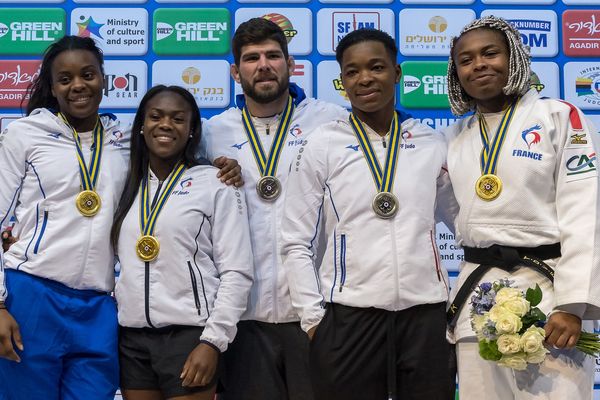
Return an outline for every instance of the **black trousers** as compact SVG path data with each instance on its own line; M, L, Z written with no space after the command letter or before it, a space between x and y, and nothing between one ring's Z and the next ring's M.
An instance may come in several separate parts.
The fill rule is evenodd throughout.
M454 400L456 363L453 348L446 339L445 303L421 305L397 312L373 308L358 308L335 304L328 304L325 316L318 327L311 343L310 358L311 376L316 400L386 400L390 398L422 400Z
M223 380L225 391L219 394L219 400L313 400L312 389L308 369L308 336L302 331L298 322L277 324L254 321L239 321L237 336L224 354L225 368L225 375Z

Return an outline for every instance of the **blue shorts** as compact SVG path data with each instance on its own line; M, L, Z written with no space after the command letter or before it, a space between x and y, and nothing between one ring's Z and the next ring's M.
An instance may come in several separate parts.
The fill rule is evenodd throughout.
M19 325L25 351L16 350L22 360L18 363L0 358L0 400L113 400L119 381L118 356L118 331L116 306L113 298L107 294L86 290L75 290L57 282L37 277L20 271L5 269L6 283L8 291L6 306Z

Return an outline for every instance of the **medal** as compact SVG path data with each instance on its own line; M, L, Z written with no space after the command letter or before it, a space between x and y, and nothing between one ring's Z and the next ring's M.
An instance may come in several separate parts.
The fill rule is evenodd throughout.
M381 218L386 219L393 218L396 214L398 210L398 201L395 195L391 193L387 192L379 192L374 198L372 202L372 207L376 214Z
M99 212L101 205L101 199L99 195L95 190L99 174L102 154L104 133L102 125L98 117L93 133L93 142L89 166L86 165L82 150L80 138L78 133L69 123L62 113L57 114L72 131L75 142L77 159L80 173L81 189L75 200L75 204L79 212L86 217L91 217L95 215Z
M279 196L281 192L281 183L276 177L272 176L262 176L259 180L256 185L256 189L259 196L263 199L267 201L271 201L276 200Z
M154 234L157 218L170 196L174 188L186 169L185 165L180 162L175 167L165 182L164 190L158 196L156 203L151 208L148 180L148 175L144 176L140 184L140 216L139 214L141 236L136 243L136 252L139 258L145 262L150 262L154 260L158 257L160 249L160 244L157 237Z
M492 143L490 144L487 128L484 117L479 114L479 120L480 136L483 146L480 159L480 167L482 174L477 180L475 184L475 191L478 197L486 201L490 201L494 200L500 195L503 185L501 180L496 174L497 166L500 152L516 109L517 101L508 107L503 116L500 124L498 127Z
M268 157L266 155L261 143L260 138L253 123L249 112L246 105L242 110L242 122L259 171L261 176L256 185L256 190L259 197L266 201L274 201L280 196L282 189L281 183L276 176L277 168L281 153L285 143L295 106L291 96L289 96L285 109L281 117Z
M497 176L492 174L487 174L481 176L477 181L475 187L476 192L479 197L484 200L489 201L493 200L498 197L502 190L502 183L501 179Z
M97 214L100 208L101 204L101 200L99 195L95 191L91 190L83 190L77 195L75 200L76 206L80 213L84 216L89 217L93 216Z
M149 235L144 235L139 238L136 243L136 251L139 258L145 262L150 262L157 258L160 248L160 244L156 237Z
M358 140L360 146L364 157L370 169L378 192L373 199L372 204L373 210L378 217L385 219L391 219L397 214L399 206L397 197L392 192L393 185L395 176L401 138L401 134L400 125L395 111L393 117L391 124L390 141L386 156L386 161L384 170L381 169L378 159L365 130L360 120L355 117L353 113L350 114L350 123Z

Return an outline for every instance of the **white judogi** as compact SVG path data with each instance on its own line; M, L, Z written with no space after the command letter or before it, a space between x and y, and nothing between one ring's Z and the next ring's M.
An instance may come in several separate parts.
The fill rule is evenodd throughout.
M568 311L586 319L598 319L600 314L600 195L596 156L598 138L593 128L580 112L557 100L540 98L536 91L531 90L520 99L499 157L496 174L504 182L500 197L492 201L483 201L475 194L475 183L481 174L480 159L482 144L476 116L467 117L448 129L449 145L448 168L460 210L456 220L457 240L460 245L484 248L496 244L519 247L534 247L560 242L562 257L546 262L556 270L554 285L532 269L521 268L511 274L492 268L480 281L489 282L509 276L519 288L525 289L539 283L545 295L540 308L546 313L556 309ZM502 392L515 393L517 399L544 398L560 399L571 398L591 398L593 379L593 360L575 352L554 352L539 369L532 367L523 372L515 372L480 359L472 342L474 335L469 322L469 307L466 303L459 316L453 337L458 341L460 398L514 399L511 394L504 398ZM477 265L464 262L458 281L458 288ZM486 120L494 121L498 116L490 115ZM488 398L484 389L492 387ZM494 135L496 127L490 127L489 132ZM582 129L575 129L581 121ZM500 383L508 379L511 383Z

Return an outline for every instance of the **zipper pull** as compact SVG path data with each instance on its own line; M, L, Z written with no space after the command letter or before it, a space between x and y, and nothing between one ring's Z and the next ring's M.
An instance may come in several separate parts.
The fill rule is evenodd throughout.
M382 137L382 142L383 148L386 148L386 144L385 137Z
M270 133L270 124L267 124L266 127L266 135L269 135Z

